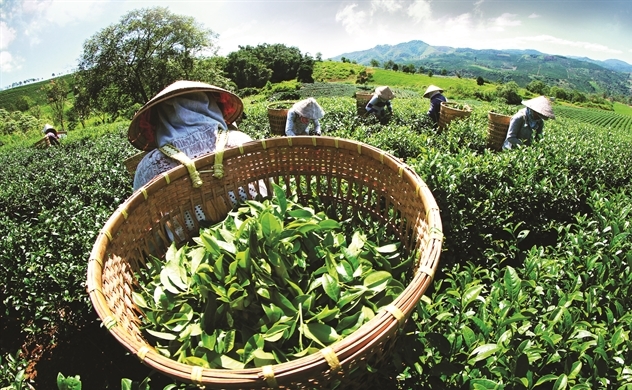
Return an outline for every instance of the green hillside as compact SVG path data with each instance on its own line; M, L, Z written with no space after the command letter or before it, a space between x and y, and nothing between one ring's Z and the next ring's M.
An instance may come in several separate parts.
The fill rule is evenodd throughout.
M459 74L464 77L475 78L480 76L493 81L514 81L523 87L533 80L540 80L551 86L557 86L577 90L584 93L605 93L611 95L629 96L632 89L630 82L631 74L606 68L598 63L560 56L541 53L533 50L480 50L443 47L433 47L421 41L413 41L396 45L380 45L367 50L342 54L332 59L337 60L345 58L363 65L368 65L375 59L382 65L390 60L401 65L412 65L433 70L435 74L444 69L451 75ZM628 69L617 63L617 69Z

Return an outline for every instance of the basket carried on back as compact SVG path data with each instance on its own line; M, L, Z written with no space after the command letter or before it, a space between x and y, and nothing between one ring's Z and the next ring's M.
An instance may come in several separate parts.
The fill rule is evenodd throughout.
M495 113L491 111L488 114L488 122L487 143L487 147L493 150L497 151L501 150L507 134L511 118L511 116Z
M138 153L124 160L124 164L126 168L130 175L134 176L138 165L143 158L147 153L148 152L144 151L139 153Z
M373 96L373 93L369 91L357 91L355 94L356 101L357 115L363 117L367 115L367 113L366 106Z
M285 135L285 131L287 116L289 110L295 102L291 101L280 101L271 103L267 107L268 113L268 117L271 129L271 133L275 135Z
M456 108L461 104L450 102L442 102L440 109L439 124L438 122L439 129L443 130L446 129L450 122L456 119L468 118L471 114L471 109L467 105L465 109Z
M45 136L33 144L33 147L39 149L50 147L51 145L49 137ZM58 131L57 134L58 138L64 138L68 135L66 131Z
M173 169L158 177L136 192L111 215L97 238L89 258L87 281L88 292L97 313L114 337L145 364L168 376L211 389L262 389L273 388L304 389L365 389L371 380L371 374L363 366L378 367L389 355L403 325L431 283L438 264L442 243L440 213L434 198L426 185L414 171L397 159L381 150L359 142L329 137L298 136L294 137L278 137L247 143L240 147L226 149L223 153L224 176L220 179L213 177L213 166L218 156L214 153L193 160L204 182L201 188L193 188L186 168L182 166ZM277 183L291 196L296 195L303 205L316 199L324 206L331 206L344 217L358 214L384 226L397 237L403 250L416 256L409 284L391 304L354 332L319 352L288 362L257 368L230 370L205 368L179 363L161 355L146 341L140 328L139 311L133 302L132 293L138 286L133 272L144 265L144 256L150 251L157 256L164 254L170 244L169 232L176 232L177 242L185 242L199 235L199 220L190 218L199 206L212 222L222 220L232 208L231 198L239 192L253 196L252 189L260 194L273 193L270 181Z

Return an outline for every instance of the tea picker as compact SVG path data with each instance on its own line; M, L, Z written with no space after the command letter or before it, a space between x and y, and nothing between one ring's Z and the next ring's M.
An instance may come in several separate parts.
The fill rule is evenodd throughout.
M294 104L288 111L286 121L285 132L286 136L309 135L310 132L316 135L321 135L321 127L319 121L325 114L322 108L313 97L309 97Z
M439 121L441 105L442 102L447 102L447 100L443 94L444 90L439 87L434 85L430 85L424 93L423 97L430 99L430 107L427 113L433 122L436 127Z
M515 114L511 118L506 138L503 144L503 150L507 150L520 145L530 145L533 140L537 141L541 139L543 134L544 120L551 119L556 119L549 99L544 96L540 96L521 102L525 107L520 110Z

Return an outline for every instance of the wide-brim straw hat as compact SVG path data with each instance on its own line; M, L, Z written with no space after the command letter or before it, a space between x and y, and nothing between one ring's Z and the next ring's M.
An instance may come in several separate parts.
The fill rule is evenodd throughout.
M391 89L387 86L380 86L375 89L375 94L380 98L385 100L389 100L394 98L394 94Z
M47 123L48 124L45 124L43 129L42 132L45 133L46 133L46 131L50 129L54 129L55 128L51 125Z
M555 119L555 117L551 103L547 97L543 96L538 97L527 100L523 100L521 103L525 106L536 112L541 115L546 117L550 119Z
M310 98L305 99L298 102L293 105L293 109L301 116L313 120L322 118L325 114L324 111L314 98L310 97Z
M432 93L437 91L441 92L445 92L444 91L443 89L439 87L434 85L430 85L426 90L423 96L424 98L428 98Z
M153 150L158 147L155 140L154 134L155 128L152 126L141 126L141 118L146 119L150 109L157 104L162 102L170 98L194 92L206 92L213 95L217 104L221 111L227 125L233 123L243 112L243 102L239 97L231 92L216 86L196 81L179 80L173 83L161 91L144 105L134 116L130 124L128 131L128 141L136 148L145 151Z

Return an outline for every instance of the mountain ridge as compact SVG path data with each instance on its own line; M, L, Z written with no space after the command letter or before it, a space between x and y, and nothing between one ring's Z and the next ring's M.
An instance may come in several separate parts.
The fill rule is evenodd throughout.
M551 86L555 86L587 93L601 93L609 95L632 95L632 65L617 59L602 61L594 60L584 57L569 57L545 53L531 49L483 49L457 48L446 46L432 46L420 40L414 40L393 45L383 44L366 50L344 53L332 58L332 60L340 60L344 58L368 67L374 59L382 65L390 61L399 65L414 65L418 70L421 66L425 73L430 69L436 74L445 71L452 75L475 78L480 76L487 80L501 82L515 81L524 88L530 81L539 80Z

